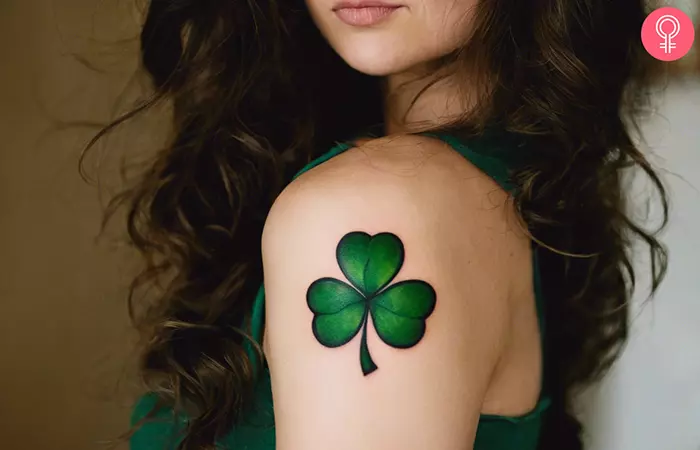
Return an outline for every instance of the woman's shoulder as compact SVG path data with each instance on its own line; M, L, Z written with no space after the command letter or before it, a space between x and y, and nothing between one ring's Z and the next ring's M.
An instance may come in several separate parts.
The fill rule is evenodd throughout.
M292 205L305 208L315 205L325 207L342 202L348 207L355 204L362 207L382 206L389 203L395 207L408 206L415 208L426 208L426 212L440 215L446 213L458 220L457 207L463 211L483 207L484 198L488 197L490 211L500 205L505 209L509 208L508 196L493 179L443 141L422 135L400 135L365 140L303 173L290 183L279 196L272 209L271 218L287 213ZM491 214L482 214L477 217L472 214L470 221L490 220Z
M493 251L496 247L528 249L529 241L509 195L490 177L444 142L425 136L405 135L364 141L300 175L286 187L276 200L268 216L263 235L263 243L274 235L287 235L295 225L304 230L310 229L311 224L328 229L340 226L387 226L422 230L425 239L441 239L447 242L470 240L495 240L488 251Z
M452 253L465 249L454 263L461 265L475 261L501 259L498 265L483 264L483 270L497 270L500 275L493 275L493 279L521 272L523 264L529 264L530 242L508 194L492 179L442 141L428 137L412 135L366 140L300 175L277 198L267 218L263 233L263 252L284 247L281 241L292 239L316 243L322 238L332 239L354 229L380 232L390 230L420 242L420 246Z
M515 276L529 260L528 245L518 233L509 233L506 194L490 179L439 141L411 136L367 141L300 175L276 201L265 226L262 249L265 278L265 342L275 399L277 435L284 445L311 448L310 441L325 449L334 442L346 442L360 448L371 442L395 442L397 448L428 441L436 447L454 447L474 431L493 374L509 340L513 311L510 300ZM375 435L366 437L350 432L358 427ZM452 417L455 426L446 424L443 417ZM422 423L406 431L405 423Z

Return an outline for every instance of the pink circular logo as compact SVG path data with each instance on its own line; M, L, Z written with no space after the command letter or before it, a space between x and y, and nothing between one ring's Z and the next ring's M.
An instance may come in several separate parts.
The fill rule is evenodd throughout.
M662 7L654 11L647 17L642 26L641 37L643 45L650 55L659 60L666 61L673 61L681 58L689 52L694 40L694 30L692 21L683 11L672 7Z

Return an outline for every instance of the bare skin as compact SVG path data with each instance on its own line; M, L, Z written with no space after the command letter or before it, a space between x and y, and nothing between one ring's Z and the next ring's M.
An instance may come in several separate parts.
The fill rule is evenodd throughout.
M350 449L405 450L430 448L471 449L480 413L516 416L529 412L536 405L540 387L540 347L533 293L530 245L505 194L495 183L446 145L426 137L394 136L366 142L302 175L281 194L268 219L262 240L267 298L265 348L272 376L278 448L282 450ZM429 282L437 291L437 305L430 318L425 336L414 348L399 350L384 345L370 327L367 340L374 359L382 363L381 369L365 378L357 366L358 339L334 350L319 345L310 330L313 314L305 304L305 294L311 282L323 276L343 278L333 254L339 237L355 229L371 234L388 231L400 236L406 247L406 260L397 278L417 278Z

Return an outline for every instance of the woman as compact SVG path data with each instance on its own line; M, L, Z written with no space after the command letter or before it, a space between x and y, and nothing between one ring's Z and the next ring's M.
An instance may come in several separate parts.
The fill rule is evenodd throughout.
M666 199L660 182L634 143L625 125L643 103L649 72L638 35L646 12L641 0L402 0L382 2L311 0L300 2L205 0L151 0L142 34L143 65L153 79L156 95L132 115L164 100L172 105L172 137L138 185L116 201L129 205L128 230L148 265L134 287L158 286L153 302L132 308L143 337L141 372L151 393L141 399L134 413L133 450L214 448L262 450L379 449L493 450L580 449L579 425L570 412L573 393L608 369L627 336L628 301L634 282L629 245L639 236L651 251L654 289L666 268L664 247L626 214L621 178L626 167L642 168Z

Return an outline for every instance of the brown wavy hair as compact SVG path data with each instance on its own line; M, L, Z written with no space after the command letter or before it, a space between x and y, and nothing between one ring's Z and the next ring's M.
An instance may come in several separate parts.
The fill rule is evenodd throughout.
M172 136L136 184L114 199L111 210L126 207L129 240L143 254L146 267L133 283L129 309L143 339L139 369L146 384L166 404L189 418L178 449L208 449L234 426L249 403L256 379L243 345L248 341L248 314L262 278L260 239L264 221L274 199L296 171L334 143L383 121L381 81L352 70L332 51L314 26L302 0L150 0L141 35L142 66L152 79L153 95L99 133L88 148L117 125L163 102L171 107ZM540 450L581 449L580 426L571 412L571 399L577 388L596 380L613 363L628 335L628 303L636 281L631 259L631 244L641 239L651 254L652 294L666 270L666 251L653 232L644 229L627 211L622 178L629 169L641 169L657 188L666 221L667 203L663 185L632 139L633 120L644 109L655 70L640 44L640 28L647 12L641 0L481 0L475 10L473 36L464 47L442 59L437 75L476 74L481 96L474 110L442 129L469 137L493 125L526 139L537 152L536 162L514 172L512 178L519 188L514 201L533 238L544 248L541 259L546 305L545 379L554 402L545 419ZM144 305L135 294L140 288L156 286L156 295Z

